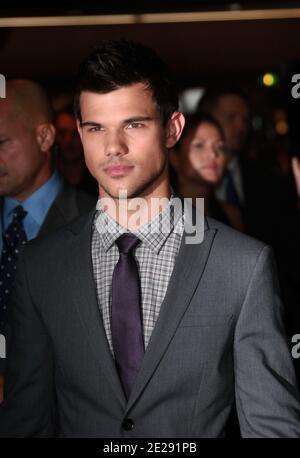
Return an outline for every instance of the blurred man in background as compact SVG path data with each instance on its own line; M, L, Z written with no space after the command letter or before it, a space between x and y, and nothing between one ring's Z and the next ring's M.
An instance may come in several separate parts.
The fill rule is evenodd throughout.
M0 267L0 333L7 335L8 331L7 322L9 314L9 304L19 253L26 241L53 230L91 209L94 204L94 198L65 184L55 168L52 153L52 149L55 139L55 128L53 124L52 110L46 94L42 87L34 82L26 80L12 80L7 82L6 98L0 100L0 228L1 232L0 243L1 262ZM2 397L5 359L0 359L0 400Z
M60 174L69 185L75 186L89 193L97 196L98 192L98 186L96 181L89 172L85 163L83 150L77 128L75 116L74 116L72 107L67 107L56 114L55 119L57 154L57 166Z

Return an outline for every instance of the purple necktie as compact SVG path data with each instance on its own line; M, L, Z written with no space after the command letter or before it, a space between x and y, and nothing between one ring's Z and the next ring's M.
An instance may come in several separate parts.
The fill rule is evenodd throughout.
M112 305L111 322L112 340L115 357L116 365L125 393L128 399L133 385L141 365L144 354L144 344L142 326L140 283L137 265L132 251L140 241L136 236L130 233L125 233L118 238L116 242L119 250L120 256L113 273L112 282Z

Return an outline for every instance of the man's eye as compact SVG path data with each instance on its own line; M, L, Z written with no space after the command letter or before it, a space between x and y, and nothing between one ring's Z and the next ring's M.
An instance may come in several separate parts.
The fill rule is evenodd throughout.
M89 128L88 131L89 132L97 132L101 130L101 127L99 126L93 126Z
M143 127L143 124L138 122L133 122L127 125L129 126L126 126L130 129L139 128Z

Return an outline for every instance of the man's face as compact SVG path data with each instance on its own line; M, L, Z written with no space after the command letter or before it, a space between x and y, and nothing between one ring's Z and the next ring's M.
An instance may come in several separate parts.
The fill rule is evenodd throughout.
M233 154L237 154L244 148L249 130L249 111L246 102L240 96L234 95L225 95L220 98L216 108L213 113L215 117L220 123L224 131L227 149Z
M143 84L138 83L103 94L88 92L83 92L80 97L82 124L79 130L83 145L86 163L89 170L99 183L100 197L107 197L118 198L120 190L126 190L128 198L149 196L154 194L161 184L168 182L167 151L175 142L170 137L170 121L167 128L163 127L160 118L158 109L149 90Z
M23 201L27 196L31 194L37 176L40 170L43 159L38 147L35 129L26 124L20 115L13 115L7 99L0 99L0 196L10 196Z

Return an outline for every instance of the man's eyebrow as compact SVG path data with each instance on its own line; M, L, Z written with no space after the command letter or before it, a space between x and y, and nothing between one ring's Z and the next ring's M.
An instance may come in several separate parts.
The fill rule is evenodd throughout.
M133 116L122 121L122 124L126 124L136 122L151 121L155 118L148 116ZM83 122L79 125L82 127L88 126L97 127L102 127L104 126L100 123L99 123L92 121L85 121L87 122Z
M81 122L80 125L82 127L87 126L99 127L103 126L99 123L91 121L87 121L85 122Z
M135 122L150 121L151 121L155 118L148 116L134 116L124 120L123 123L124 124Z

